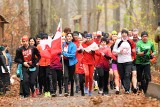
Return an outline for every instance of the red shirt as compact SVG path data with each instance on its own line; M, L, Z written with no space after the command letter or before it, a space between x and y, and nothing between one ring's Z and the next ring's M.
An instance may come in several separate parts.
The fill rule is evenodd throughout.
M23 57L25 62L30 62L28 63L32 64L32 50L30 48L26 50L22 50Z

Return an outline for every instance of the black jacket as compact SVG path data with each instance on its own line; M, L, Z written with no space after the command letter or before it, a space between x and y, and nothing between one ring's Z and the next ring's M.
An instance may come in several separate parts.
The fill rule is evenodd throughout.
M34 46L29 46L27 49L23 46L19 48L16 50L15 62L18 63L22 64L22 66L24 62L26 62L24 58L24 56L23 52L29 50L31 50L31 60L27 63L29 64L31 68L36 67L36 65L39 61L41 57L39 52L37 48ZM33 63L30 63L31 62Z
M6 65L6 59L1 50L0 52L0 71L1 69L1 65L3 67L6 72L8 72L8 69ZM1 70L1 72L2 72L2 71Z

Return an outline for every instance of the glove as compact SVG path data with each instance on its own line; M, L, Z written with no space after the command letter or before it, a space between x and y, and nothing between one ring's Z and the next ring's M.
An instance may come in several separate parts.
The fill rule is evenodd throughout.
M19 74L15 75L19 78L20 78L20 75Z
M111 57L106 55L104 55L105 58L109 60L111 60Z
M82 53L83 52L81 48L79 51L78 49L78 53Z
M150 55L150 59L153 59L153 57L154 56Z
M93 50L91 50L91 53L94 54L96 52Z
M149 49L145 49L144 52L145 55L147 53Z

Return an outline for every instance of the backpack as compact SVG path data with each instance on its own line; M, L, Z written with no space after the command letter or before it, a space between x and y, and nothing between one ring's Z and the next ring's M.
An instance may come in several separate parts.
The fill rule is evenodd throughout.
M127 41L129 44L131 48L132 50L133 48L133 47L129 38ZM120 47L123 42L123 40L121 40L118 44L118 49Z
M127 40L127 41L129 44L131 48L131 50L132 58L135 59L136 57L136 52L132 52L132 49L136 48L135 47L135 43L130 39ZM118 44L118 49L120 47L123 42L123 40L121 40Z

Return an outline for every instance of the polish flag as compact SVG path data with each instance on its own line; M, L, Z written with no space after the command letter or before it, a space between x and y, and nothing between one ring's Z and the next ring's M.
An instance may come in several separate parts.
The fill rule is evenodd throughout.
M58 24L57 31L51 44L51 55L56 55L60 53L61 53L62 49L62 39L61 41L62 35L61 22Z

